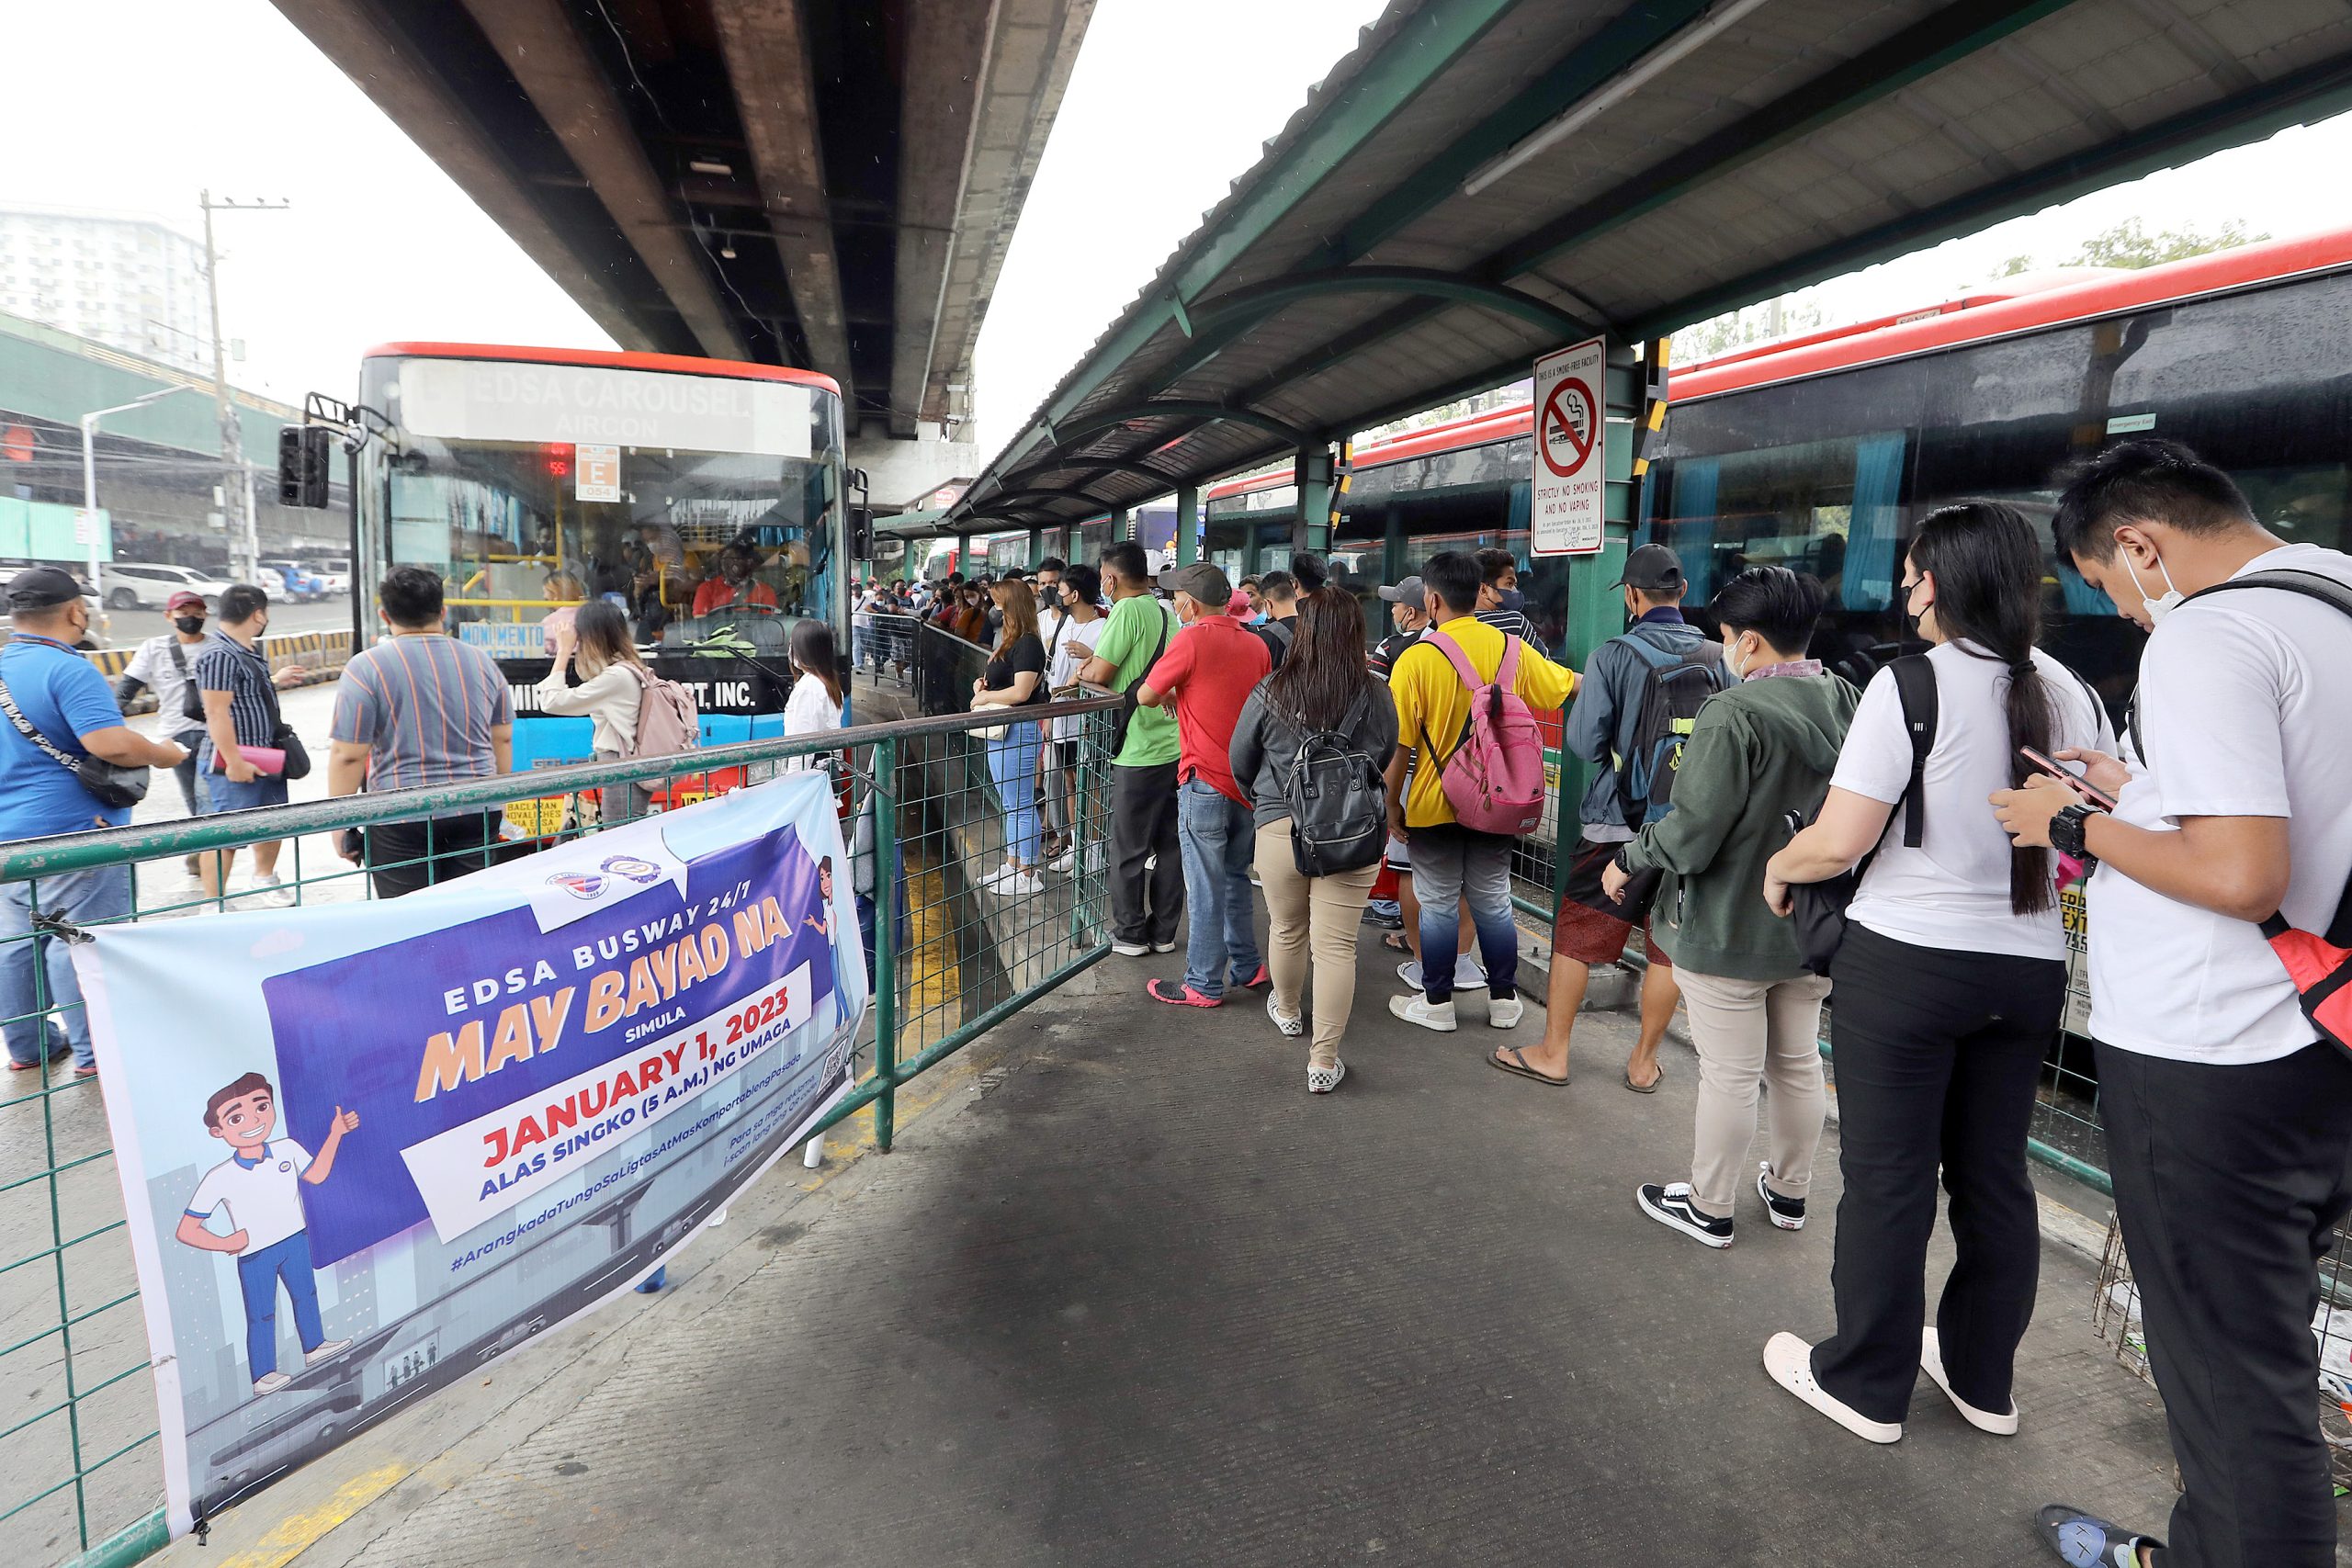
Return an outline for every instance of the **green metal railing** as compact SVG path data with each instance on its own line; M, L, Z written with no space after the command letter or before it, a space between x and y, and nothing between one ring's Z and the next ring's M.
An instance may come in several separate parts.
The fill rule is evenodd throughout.
M1088 697L1036 712L1079 722L1069 795L1069 872L991 893L978 885L1006 853L1004 807L975 730L996 716L958 714L858 727L820 738L756 740L662 759L582 764L448 784L0 844L0 891L22 891L38 912L43 885L74 874L119 870L130 879L130 919L197 918L254 899L299 904L371 897L371 867L348 863L315 839L349 829L497 811L522 834L490 852L499 861L601 829L604 800L643 783L676 805L723 788L754 785L790 767L823 766L835 777L852 841L863 818L871 846L873 996L868 1067L815 1132L869 1112L874 1144L887 1151L896 1135L897 1090L1109 953L1107 760L1115 697ZM0 1523L28 1559L51 1562L78 1551L77 1568L132 1563L166 1544L149 1354L108 1134L96 1087L47 1060L0 1098L0 1307L8 1327L0 1337ZM40 957L53 938L0 937L0 959L33 960L32 1006L0 1021L43 1035L83 1007L78 998L52 997ZM188 863L282 842L283 889L256 888L238 868L217 892L188 887ZM442 875L479 866L485 855L427 844L425 857Z

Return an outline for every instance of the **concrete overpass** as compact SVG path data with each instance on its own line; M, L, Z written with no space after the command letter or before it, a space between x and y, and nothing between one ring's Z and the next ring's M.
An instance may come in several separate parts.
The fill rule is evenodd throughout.
M972 353L995 281L1091 16L1094 0L300 0L275 3L623 347L808 367L836 378L847 397L853 459L871 471L876 502L900 503L977 467L969 442L954 439L971 409Z

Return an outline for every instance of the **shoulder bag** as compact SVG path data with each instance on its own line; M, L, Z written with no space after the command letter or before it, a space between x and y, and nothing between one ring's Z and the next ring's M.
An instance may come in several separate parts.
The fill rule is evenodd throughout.
M150 771L146 766L120 766L85 753L78 757L68 753L47 738L25 717L4 680L0 678L0 713L4 713L11 725L46 756L74 773L84 788L103 805L111 807L129 807L143 800L148 790Z
M1916 849L1923 843L1925 802L1924 775L1939 724L1939 696L1932 665L1925 655L1907 655L1891 661L1911 751L1911 771L1899 803L1904 814L1904 844ZM1875 848L1849 871L1822 882L1791 887L1793 924L1800 957L1808 973L1826 977L1847 931L1849 908L1876 854ZM1792 837L1818 818L1820 802L1807 815L1789 811L1784 817Z

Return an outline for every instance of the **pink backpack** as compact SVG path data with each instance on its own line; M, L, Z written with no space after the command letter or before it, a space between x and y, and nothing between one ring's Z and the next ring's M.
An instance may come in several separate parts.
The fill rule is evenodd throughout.
M1540 823L1545 790L1541 739L1532 713L1513 688L1522 643L1509 635L1494 682L1483 683L1461 647L1442 632L1433 631L1424 639L1445 654L1470 694L1469 714L1462 738L1451 754L1439 764L1442 788L1459 823L1472 830L1516 837L1534 830Z
M683 684L657 676L641 665L631 664L628 667L640 684L639 708L634 742L627 754L633 759L670 755L699 748L700 736L697 708L693 695Z

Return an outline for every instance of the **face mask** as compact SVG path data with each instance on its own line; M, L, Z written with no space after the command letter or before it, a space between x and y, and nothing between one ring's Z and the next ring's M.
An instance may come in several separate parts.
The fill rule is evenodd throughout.
M183 616L175 619L174 625L179 632L190 636L200 634L204 630L206 623L204 618L199 616Z
M2138 570L2126 558L2125 563L2132 575L2135 590L2139 592L2152 628L2162 622L2164 617L2184 602L2186 597L2173 583L2166 567L2159 556L2157 563L2167 591L2158 598L2149 598L2141 583Z
M1514 588L1498 591L1499 606L1505 610L1514 612L1523 611L1525 594L1521 591Z
M1736 638L1734 643L1726 646L1724 662L1727 671L1735 682L1744 682L1747 676L1748 666L1736 661L1738 656L1736 651Z

